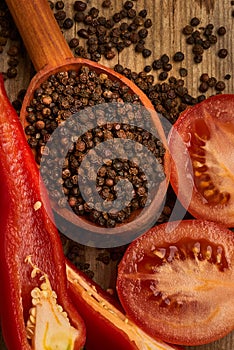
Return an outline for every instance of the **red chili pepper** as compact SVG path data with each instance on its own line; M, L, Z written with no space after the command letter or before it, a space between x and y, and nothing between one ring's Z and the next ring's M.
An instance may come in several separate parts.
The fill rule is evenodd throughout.
M0 250L1 310L1 322L4 339L8 350L21 350L62 348L66 349L77 350L83 346L85 341L85 327L82 319L68 296L64 256L59 235L56 228L49 217L44 193L42 202L41 190L39 182L39 172L30 149L27 143L22 126L16 113L9 102L4 87L3 79L1 75L0 80L0 205L1 212L0 227L0 235L1 239Z
M82 272L78 270L67 260L67 276L69 283L69 291L73 301L85 321L87 333L87 340L85 348L88 350L169 350L182 350L182 348L167 344L159 340L153 339L131 321L126 316L122 311L122 307L116 301L113 297L103 290L95 283L86 276Z

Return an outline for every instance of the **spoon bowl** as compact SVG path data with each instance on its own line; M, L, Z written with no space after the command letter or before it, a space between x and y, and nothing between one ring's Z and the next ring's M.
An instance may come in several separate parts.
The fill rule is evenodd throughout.
M8 6L15 22L23 39L26 48L37 72L29 84L21 109L20 118L24 128L29 124L27 120L27 108L33 98L34 92L48 77L59 72L73 70L79 71L82 66L86 66L97 73L105 73L109 79L121 82L121 84L128 86L130 93L138 95L141 103L149 112L154 126L165 148L166 148L166 138L159 118L147 96L132 82L128 79L120 74L98 63L82 58L74 58L72 53L65 39L62 34L50 8L47 0L23 0L19 1L11 0L6 0ZM134 210L127 221L118 224L109 231L114 234L123 234L137 230L143 232L154 224L156 212L160 209L164 199L168 184L168 177L161 184L150 205L143 210ZM79 216L64 208L60 208L56 202L51 200L52 207L56 214L71 223L77 227L96 234L102 233L106 233L106 229L93 223L84 216Z

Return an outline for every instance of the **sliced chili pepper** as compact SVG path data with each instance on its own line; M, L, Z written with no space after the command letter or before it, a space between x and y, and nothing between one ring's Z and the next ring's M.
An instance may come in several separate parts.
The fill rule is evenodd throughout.
M66 263L67 276L69 283L69 291L73 301L85 321L87 332L87 340L85 348L89 350L168 350L183 349L180 347L175 347L165 343L160 340L153 339L126 317L120 304L110 295L99 287L95 282L91 280L83 273L75 268L68 260Z
M9 102L4 87L3 79L1 75L0 80L0 204L1 211L0 228L1 243L0 248L1 312L1 322L4 339L8 350L59 349L79 350L85 343L85 327L82 319L68 296L64 255L58 232L48 213L49 208L45 193L41 195L42 191L39 179L39 172L30 149L25 138L22 126L15 111Z

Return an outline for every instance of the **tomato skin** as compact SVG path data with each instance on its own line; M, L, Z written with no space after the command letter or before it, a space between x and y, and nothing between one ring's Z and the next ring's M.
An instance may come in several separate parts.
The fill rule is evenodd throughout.
M227 227L234 227L234 190L233 169L234 165L233 160L234 136L234 122L232 114L234 109L234 94L225 94L213 96L194 106L187 109L182 113L172 128L168 140L168 148L166 152L164 160L165 172L169 178L173 189L181 203L193 217L218 222ZM205 160L203 167L209 167L205 173L201 166L200 169L212 179L210 188L216 181L215 191L224 193L226 201L222 199L211 201L207 200L197 184L200 180L195 175L197 170L193 166L194 162L202 158L201 152L205 152ZM218 159L216 163L212 164L212 158ZM196 139L195 133L199 134L199 138ZM194 158L194 153L198 153L197 157Z
M153 228L131 243L118 267L117 290L120 301L128 317L152 337L161 339L169 343L184 345L200 345L212 342L221 338L234 329L234 307L233 303L234 293L234 233L218 224L203 220L183 220L159 225ZM178 247L181 256L168 263L170 247ZM164 248L168 249L166 257L161 265L157 267L158 261L158 256L151 252L157 251L161 254ZM201 243L201 255L193 256L196 246ZM222 266L215 262L220 250L222 254ZM212 252L212 258L208 257L210 248ZM180 252L186 252L185 256Z

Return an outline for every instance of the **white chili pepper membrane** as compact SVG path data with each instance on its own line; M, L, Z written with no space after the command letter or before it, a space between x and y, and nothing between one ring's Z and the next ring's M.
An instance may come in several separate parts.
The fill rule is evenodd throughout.
M66 312L63 310L62 306L57 303L57 295L52 289L48 276L36 266L32 263L31 256L26 256L25 262L29 263L33 269L30 277L35 278L36 274L41 274L40 280L42 281L41 285L35 288L31 291L32 307L29 311L29 317L26 324L27 337L31 345L33 350L46 350L44 349L53 350L60 349L73 350L75 341L78 336L78 331L73 327L71 325Z

